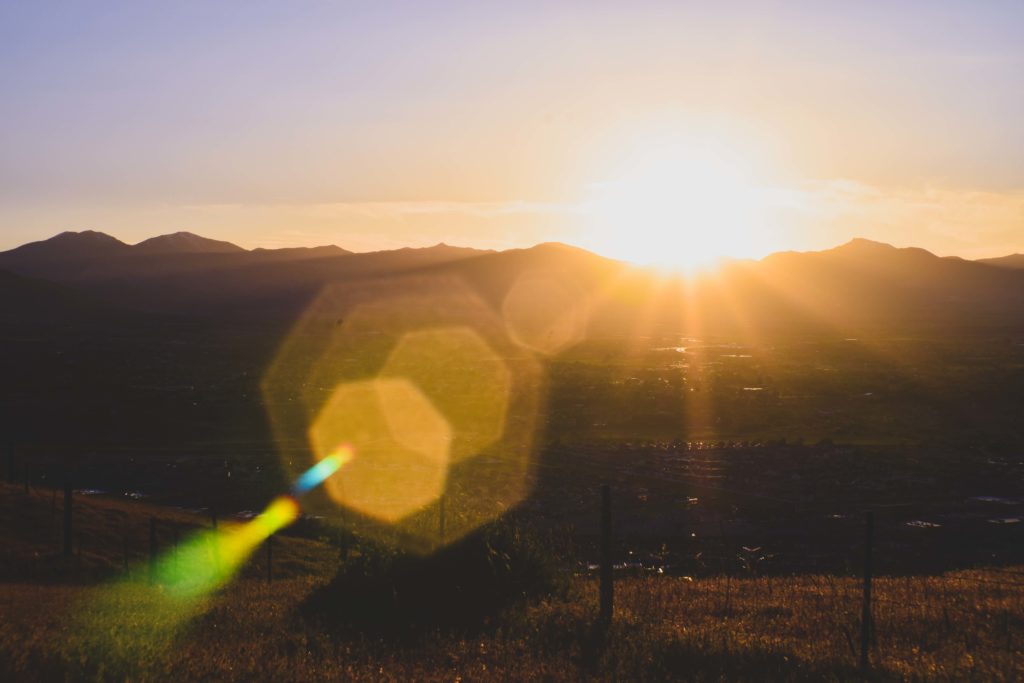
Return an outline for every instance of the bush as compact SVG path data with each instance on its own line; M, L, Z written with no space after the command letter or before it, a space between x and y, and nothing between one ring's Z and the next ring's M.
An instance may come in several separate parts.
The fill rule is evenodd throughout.
M437 628L471 630L483 628L497 615L529 599L566 591L568 583L564 573L559 572L556 560L535 535L507 520L489 526L429 556L419 557L393 548L362 545L329 583L312 593L302 609L306 616L337 627L383 636L406 636Z

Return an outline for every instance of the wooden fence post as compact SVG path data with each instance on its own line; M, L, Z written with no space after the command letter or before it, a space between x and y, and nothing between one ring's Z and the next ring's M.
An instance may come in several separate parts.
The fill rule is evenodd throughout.
M872 576L872 552L874 529L874 515L872 511L865 511L865 539L863 573L863 595L861 641L860 666L863 673L867 673L869 666L869 648L871 639L872 623L871 598Z
M65 558L70 558L72 554L72 487L70 478L66 478L64 487L63 534L63 554Z
M157 521L155 516L151 516L149 527L149 580L150 584L155 583L156 577L157 534Z
M610 487L606 484L601 486L601 547L600 570L600 623L606 627L611 624L613 612L613 599L614 595L612 561L612 520Z
M266 579L268 584L272 582L272 561L273 545L274 533L267 537L266 560L266 573L267 571Z

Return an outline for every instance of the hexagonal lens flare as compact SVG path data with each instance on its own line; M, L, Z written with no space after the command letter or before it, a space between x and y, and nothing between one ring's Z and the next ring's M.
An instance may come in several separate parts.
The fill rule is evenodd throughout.
M327 491L336 502L375 519L391 523L396 522L436 501L443 493L448 469L452 432L446 420L416 386L405 379L384 378L340 385L310 428L310 440L316 453L327 457L343 444L349 444L355 455L345 468L344 477L328 478L325 483Z
M505 321L460 279L430 275L333 285L321 292L294 327L267 372L262 385L265 403L286 473L293 477L345 445L353 456L341 476L330 477L307 497L304 509L422 553L452 541L494 519L523 500L532 487L532 458L543 387L543 372L533 353L511 338Z
M503 314L511 337L518 343L537 352L547 355L554 355L580 342L585 337L588 320L588 313L584 295L576 285L559 273L545 271L526 274L517 280L506 295L503 304Z
M477 333L467 327L423 330L404 335L392 351L380 374L384 377L407 377L416 384L453 426L452 461L457 462L479 454L503 435L511 385L510 372L502 360Z

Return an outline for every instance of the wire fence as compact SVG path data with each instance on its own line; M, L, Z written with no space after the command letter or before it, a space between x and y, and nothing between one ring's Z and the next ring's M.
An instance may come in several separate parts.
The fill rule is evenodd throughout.
M625 554L633 539L610 528L616 550L605 558L614 565L608 575L615 584L614 619L665 624L703 639L723 638L730 648L743 638L777 648L805 648L812 656L840 658L851 665L864 661L900 675L914 672L893 667L910 660L921 672L937 666L948 675L973 675L972 663L980 656L996 662L1008 681L1024 670L1024 571L996 554L987 562L937 568L934 574L920 572L920 558L941 556L946 543L969 547L973 540L962 528L941 529L939 523L912 527L902 511L932 511L931 519L940 519L933 500L889 502L875 506L876 530L860 516L847 516L837 533L845 535L841 542L817 551L799 571L779 570L766 550L751 547L722 530L718 538L705 539L701 549L709 556L685 558L690 564L671 566L630 560ZM22 513L46 524L52 541L74 558L89 554L92 545L121 548L120 566L122 572L139 571L158 552L174 552L178 538L197 528L195 519L154 522L130 511L104 511L105 519L89 526L92 533L101 528L108 539L92 538L69 527L64 516L67 492L38 488L26 478L10 490L23 490L30 503ZM806 502L702 481L699 477L669 476L662 479L704 491L789 507L788 527L813 526L815 520L799 520ZM272 578L272 552L256 553L254 575ZM1017 524L1004 528L1008 544L1021 538ZM848 567L846 571L814 571L817 564ZM610 480L621 473L612 468L594 468ZM595 501L595 521L604 515ZM609 489L615 506L616 486ZM83 494L72 490L71 501Z

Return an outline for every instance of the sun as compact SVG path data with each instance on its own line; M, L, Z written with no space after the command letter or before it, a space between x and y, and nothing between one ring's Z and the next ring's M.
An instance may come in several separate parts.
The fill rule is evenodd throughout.
M711 268L724 258L745 258L763 255L766 237L766 191L754 178L754 162L727 141L719 138L670 135L638 146L626 155L611 178L592 184L579 209L584 217L584 234L581 241L599 253L638 264L688 272Z

